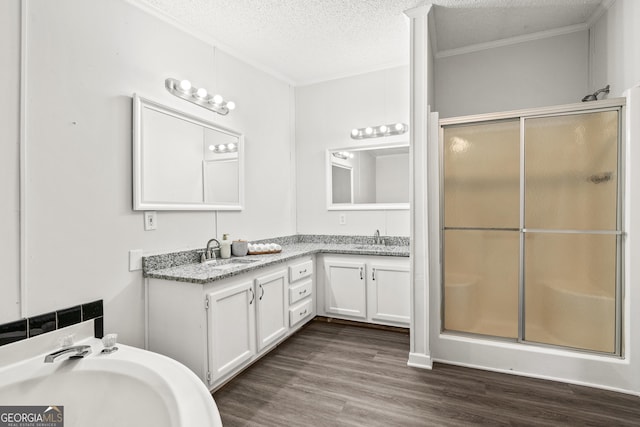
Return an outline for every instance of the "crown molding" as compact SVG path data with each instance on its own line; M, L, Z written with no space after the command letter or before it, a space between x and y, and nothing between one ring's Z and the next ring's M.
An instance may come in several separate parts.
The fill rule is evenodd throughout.
M615 2L615 0L603 0L599 6L589 18L585 24L590 28L602 17Z
M436 52L434 56L437 59L476 52L490 49L512 45L559 36L587 30L589 25L583 23L534 33L482 43Z

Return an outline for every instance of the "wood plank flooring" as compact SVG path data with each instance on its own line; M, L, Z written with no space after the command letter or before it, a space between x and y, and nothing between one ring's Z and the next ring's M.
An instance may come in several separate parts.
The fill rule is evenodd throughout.
M439 364L431 371L406 367L409 345L409 334L340 324L313 321L296 334L214 394L225 427L242 426L452 426L479 425L558 426L640 426L640 398L623 394L567 384Z

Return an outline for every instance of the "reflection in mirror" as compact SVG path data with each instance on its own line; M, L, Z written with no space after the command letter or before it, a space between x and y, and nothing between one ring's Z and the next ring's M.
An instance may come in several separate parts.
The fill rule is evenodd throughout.
M329 150L327 154L327 204L329 210L344 210L409 209L409 148L407 144L385 145Z
M243 192L243 138L241 134L147 100L136 95L134 99L134 210L242 210Z

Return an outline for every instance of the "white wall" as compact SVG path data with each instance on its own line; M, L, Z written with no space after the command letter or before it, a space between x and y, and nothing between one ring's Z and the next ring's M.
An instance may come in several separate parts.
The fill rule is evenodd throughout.
M598 19L591 29L591 58L590 62L591 74L590 91L594 91L609 84L611 89L608 98L621 96L628 89L640 83L640 28L638 24L640 20L640 3L636 0L616 0L603 16Z
M20 313L19 300L19 194L19 114L20 102L19 98L20 78L20 0L5 0L0 3L0 81L4 83L0 102L0 267L2 273L0 301L0 324L19 318Z
M27 84L26 193L27 256L26 267L27 315L33 315L101 298L105 300L105 330L118 332L123 343L143 345L143 279L140 271L128 272L128 250L133 249L156 252L204 246L208 238L227 232L250 239L294 233L292 162L288 155L291 142L291 90L288 85L213 48L214 47L142 11L123 0L64 0L60 1L34 0L27 2L28 10ZM158 230L144 232L142 212L132 212L131 144L132 126L131 96L135 93L246 134L247 202L245 212L220 214L217 228L215 212L158 212ZM235 101L238 108L227 116L220 116L172 96L163 88L166 77L185 78ZM18 192L15 179L1 182L1 194L13 199ZM13 296L14 283L3 279L0 300ZM15 126L17 115L2 102L3 108L14 114L11 123ZM15 175L15 164L9 163L10 174ZM2 22L8 20L3 3ZM2 254L14 248L2 245Z
M392 154L394 155L377 156L375 169L377 173L375 178L376 186L376 195L375 200L384 203L405 203L409 200L410 186L410 177L409 168L410 160L408 154Z
M588 93L588 30L569 34L437 59L435 63L435 111L439 112L441 118L555 105L579 102Z
M350 138L350 129L399 122L409 123L409 67L399 67L296 88L297 212L297 233L356 235L372 235L378 228L383 235L409 235L409 211L328 211L326 205L325 172L326 150L332 148L358 147L364 144ZM339 225L339 214L346 214L346 225Z

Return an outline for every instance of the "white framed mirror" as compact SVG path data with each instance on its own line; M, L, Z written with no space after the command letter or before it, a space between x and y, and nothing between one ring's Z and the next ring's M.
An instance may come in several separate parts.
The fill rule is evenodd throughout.
M244 195L243 177L244 173L244 139L242 134L133 94L133 210L242 210Z
M326 155L326 172L327 210L409 210L410 175L409 146L408 141L399 143L373 144L363 146L328 149Z

